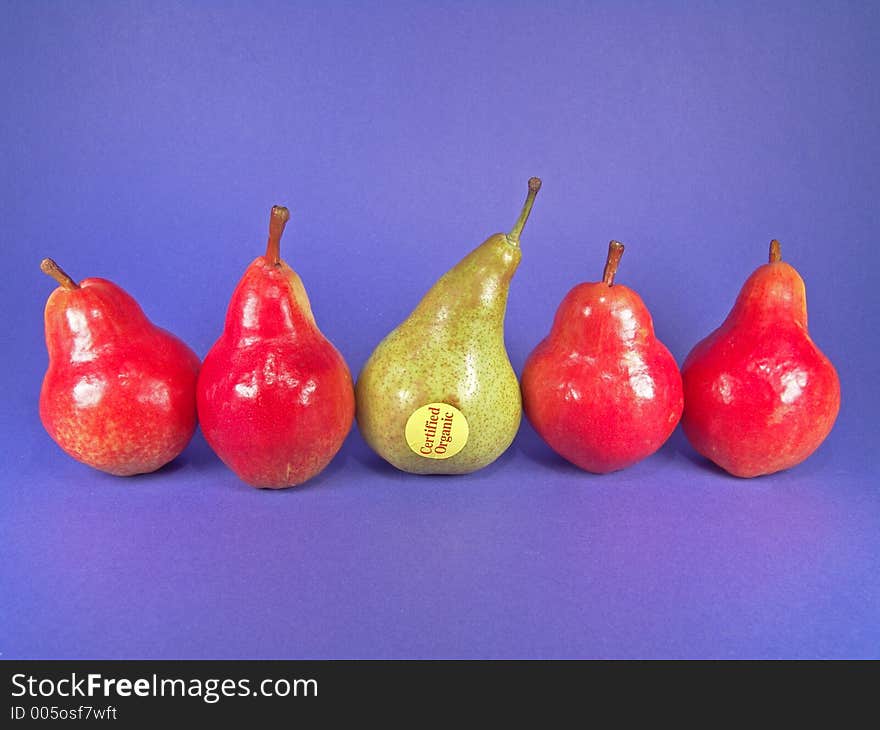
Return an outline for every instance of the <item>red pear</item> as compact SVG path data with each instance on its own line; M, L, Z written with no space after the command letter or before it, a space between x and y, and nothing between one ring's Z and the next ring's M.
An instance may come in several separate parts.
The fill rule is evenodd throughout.
M122 476L154 471L175 458L188 445L196 426L195 388L199 364L198 356L176 337L151 323L133 298L116 284L100 278L88 278L77 284L52 261L45 258L40 268L61 284L50 296L45 307L45 331L49 360L40 395L40 417L49 435L72 457L99 470Z
M301 484L323 470L340 448L351 427L354 414L354 396L351 375L342 356L318 329L301 279L280 257L280 239L289 215L287 208L272 207L269 238L266 254L255 259L246 270L232 296L227 312L224 331L205 359L198 383L198 413L205 438L217 454L242 480L255 487L280 488Z
M568 293L558 308L550 334L531 352L521 376L525 412L534 428L557 453L586 471L602 473L623 469L654 453L669 438L681 416L683 406L681 377L674 358L654 333L652 317L639 296L632 290L613 281L625 246L612 240L602 282L579 284Z
M685 411L682 423L685 434L695 449L731 474L741 477L753 477L786 469L801 463L819 447L833 427L840 405L840 383L835 369L808 334L805 284L796 269L781 260L780 245L775 239L770 246L770 263L760 266L747 280L725 322L690 351L682 370L685 392Z

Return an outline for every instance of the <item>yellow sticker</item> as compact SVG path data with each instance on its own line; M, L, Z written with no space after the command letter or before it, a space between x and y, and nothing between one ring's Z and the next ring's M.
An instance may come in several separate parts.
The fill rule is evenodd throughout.
M465 416L456 407L440 402L434 402L423 406L414 411L409 418L406 425L405 434L408 445L413 452L423 457L433 459L447 459L459 453L466 445L469 434L469 427Z

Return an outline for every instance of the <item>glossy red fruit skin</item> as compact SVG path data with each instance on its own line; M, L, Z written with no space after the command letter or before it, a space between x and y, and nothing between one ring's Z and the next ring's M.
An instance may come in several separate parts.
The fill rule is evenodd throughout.
M665 346L654 335L652 318L639 296L625 285L598 283L582 283L570 291L559 306L550 334L531 353L524 367L521 381L526 415L533 426L550 447L567 460L586 471L602 474L626 468L657 451L672 433L681 416L683 404L681 377L675 360Z
M323 470L339 450L351 428L354 415L354 394L351 376L343 357L315 326L299 278L285 264L271 265L261 256L251 264L236 289L229 304L224 332L205 358L197 387L198 414L206 440L227 466L249 485L262 488L283 488L303 483ZM290 291L303 298L296 307Z
M99 470L121 476L152 472L175 458L188 445L196 426L195 386L199 367L198 357L180 339L151 323L133 298L117 285L100 278L88 278L76 289L57 288L48 299L45 311L46 342L49 355L49 365L42 384L39 407L41 420L50 436L72 457Z
M809 337L804 283L796 271L783 261L763 265L749 277L724 324L695 346L687 357L682 370L685 393L685 411L682 422L683 430L695 450L735 476L747 478L778 472L801 463L815 451L831 431L840 407L840 385L836 369Z

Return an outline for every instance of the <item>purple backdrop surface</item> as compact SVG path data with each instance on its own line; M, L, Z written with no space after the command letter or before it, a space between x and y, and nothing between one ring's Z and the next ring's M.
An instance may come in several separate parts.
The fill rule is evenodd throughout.
M877 3L322 3L6 2L0 7L0 249L3 259L2 454L0 496L0 654L4 657L880 657L880 499L877 460L878 263L880 8ZM293 210L282 253L306 282L318 321L357 373L376 343L407 314L434 279L489 234L511 226L531 174L545 182L523 240L524 260L512 287L507 322L507 344L516 370L548 327L558 302L577 281L599 279L609 238L629 244L617 279L642 293L662 338L678 360L725 316L744 278L764 260L771 236L807 280L812 334L840 371L844 396L837 428L811 460L788 472L752 481L733 480L696 456L678 431L657 455L624 472L598 478L557 459L525 423L511 449L490 468L463 478L420 478L396 472L370 452L355 429L327 472L303 488L274 493L247 488L214 457L199 434L176 462L154 475L120 481L65 458L39 425L36 402L46 362L41 311L53 284L38 271L39 258L51 254L75 277L106 276L131 291L154 321L174 331L204 356L220 330L229 295L247 263L263 250L269 205L283 202Z

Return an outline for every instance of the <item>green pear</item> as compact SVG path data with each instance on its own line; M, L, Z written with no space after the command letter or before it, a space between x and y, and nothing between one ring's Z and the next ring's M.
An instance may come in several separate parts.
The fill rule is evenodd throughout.
M520 388L504 344L504 321L510 282L521 260L520 236L542 182L532 177L524 207L510 234L496 233L469 254L435 283L411 314L377 346L361 372L356 387L358 428L366 441L380 456L402 471L420 474L467 474L491 464L509 447L518 429L522 413Z

